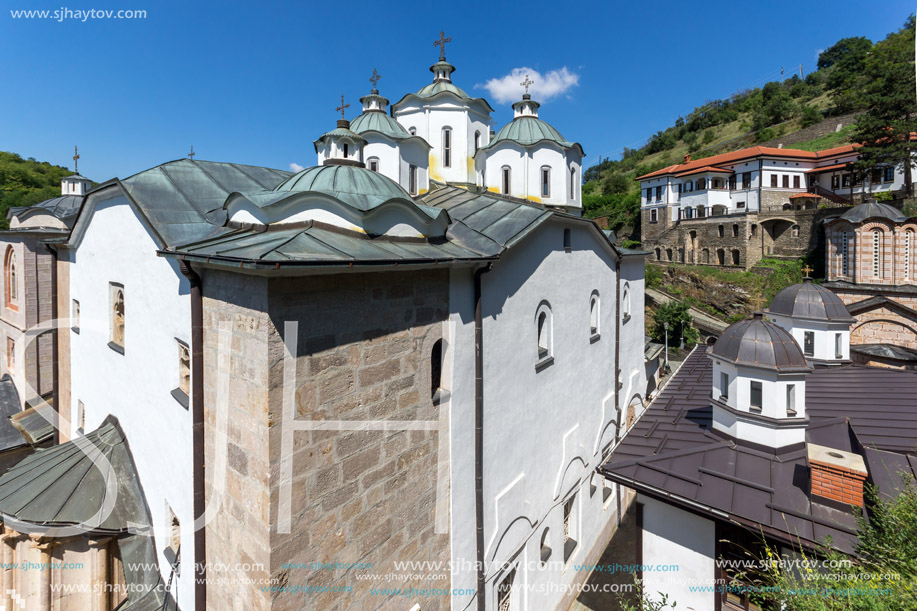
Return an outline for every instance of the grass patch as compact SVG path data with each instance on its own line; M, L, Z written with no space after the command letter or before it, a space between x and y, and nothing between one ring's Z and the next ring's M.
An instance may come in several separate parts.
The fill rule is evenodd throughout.
M839 131L830 133L820 137L807 141L793 144L792 148L804 150L813 152L838 146L850 143L853 132L855 128L855 124L848 124Z

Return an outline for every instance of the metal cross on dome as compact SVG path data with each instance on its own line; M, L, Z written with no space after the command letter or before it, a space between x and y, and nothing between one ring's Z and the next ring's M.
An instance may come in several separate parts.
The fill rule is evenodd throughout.
M528 74L525 75L525 80L519 84L525 88L525 94L528 95L529 91L529 86L535 83L533 82L535 81L530 80Z
M344 96L345 95L341 94L341 106L340 106L335 109L341 112L342 119L346 118L345 117L345 111L350 105L344 103Z
M444 31L441 31L439 40L434 42L434 46L440 46L440 60L443 61L445 60L445 44L452 42L452 37L445 37Z
M78 160L80 157L78 153L78 150L76 145L75 144L74 151L74 155L72 159L74 160L74 174L78 174Z
M377 72L377 71L374 67L372 76L369 80L371 81L373 85L373 89L377 89L377 84L381 77Z
M193 145L191 145L190 151L188 154L188 158L192 160L196 154L193 149Z
M809 277L812 271L814 271L808 264L800 270L804 273L805 277Z

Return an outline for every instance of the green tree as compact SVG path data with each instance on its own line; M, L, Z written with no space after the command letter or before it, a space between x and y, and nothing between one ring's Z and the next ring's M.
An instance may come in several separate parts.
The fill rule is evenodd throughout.
M762 90L762 104L753 111L753 129L758 130L787 120L792 117L795 107L793 100L788 91L776 82L768 82Z
M652 334L655 341L663 342L665 338L665 323L669 323L668 335L670 347L678 344L679 340L683 338L685 346L691 346L696 343L699 337L698 331L692 326L693 318L690 313L688 303L673 300L659 306L654 313L654 325Z
M864 37L853 37L840 40L819 56L819 67L825 69L827 74L826 81L827 88L832 91L832 98L837 112L847 112L866 106L861 94L862 75L868 57L872 48L872 44L870 40Z
M862 61L870 49L872 45L871 41L867 38L863 37L849 37L840 40L820 54L818 59L817 66L819 70L827 69L838 64L843 64L850 61L852 57L856 61Z
M608 193L625 193L631 188L632 182L625 175L618 173L612 173L604 182L604 190Z
M704 134L704 144L708 144L714 141L715 139L715 131L712 129L708 129Z
M917 131L917 101L915 97L915 73L914 55L915 35L915 19L913 14L898 32L893 33L875 46L864 67L862 96L869 110L857 118L853 136L855 141L862 143L859 160L854 164L854 170L861 175L865 175L882 165L904 165L906 191L909 197L913 196L913 184L910 159L917 150L917 142L912 141L910 135Z
M815 124L821 121L823 117L822 113L816 108L810 105L804 105L801 109L801 123L802 127L807 127Z

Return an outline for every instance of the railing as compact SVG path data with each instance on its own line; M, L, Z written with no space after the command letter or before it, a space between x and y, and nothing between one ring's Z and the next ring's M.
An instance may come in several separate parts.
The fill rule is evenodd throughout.
M823 197L837 204L846 205L851 205L851 201L848 199L830 190L825 188L817 184L812 187L810 187L809 192Z

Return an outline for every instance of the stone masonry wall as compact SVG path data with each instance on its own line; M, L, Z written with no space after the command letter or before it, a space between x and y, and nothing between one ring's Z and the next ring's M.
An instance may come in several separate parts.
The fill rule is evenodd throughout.
M232 567L228 572L208 573L207 609L241 611L261 611L271 609L270 593L261 591L259 584L266 583L271 560L268 491L270 477L268 454L268 428L270 424L268 408L268 341L271 324L267 314L267 279L210 270L203 273L205 414L206 504L217 507L217 514L206 527L207 562L214 564L226 563ZM228 322L232 328L230 356L221 360L218 350L220 322ZM228 383L229 399L226 405L218 405L218 383ZM218 450L226 460L225 474L221 478L216 467ZM224 446L218 427L224 421L228 437ZM189 570L192 566L190 548L183 551Z
M856 314L856 322L851 328L851 344L887 343L917 349L917 320L891 308L879 307L874 309ZM833 289L846 306L866 299L872 295L861 293L848 292ZM893 296L894 301L912 309L917 309L917 296Z
M438 438L437 431L399 430L397 425L390 430L354 430L297 431L294 436L291 532L285 535L271 527L271 578L291 588L306 586L330 588L318 593L277 592L273 596L273 610L318 609L331 611L347 609L409 608L408 599L369 593L370 587L450 588L448 571L431 579L398 584L357 579L357 575L383 577L394 570L393 561L449 561L449 534L434 534ZM276 526L280 482L278 465L282 440L283 340L284 321L299 321L295 411L297 420L436 421L438 408L432 403L430 363L434 343L441 338L448 313L448 271L427 271L360 273L270 280L271 353L270 394L271 521ZM436 596L422 600L423 610L448 609L450 597ZM312 562L339 563L336 568L313 568ZM346 568L358 562L365 568Z

